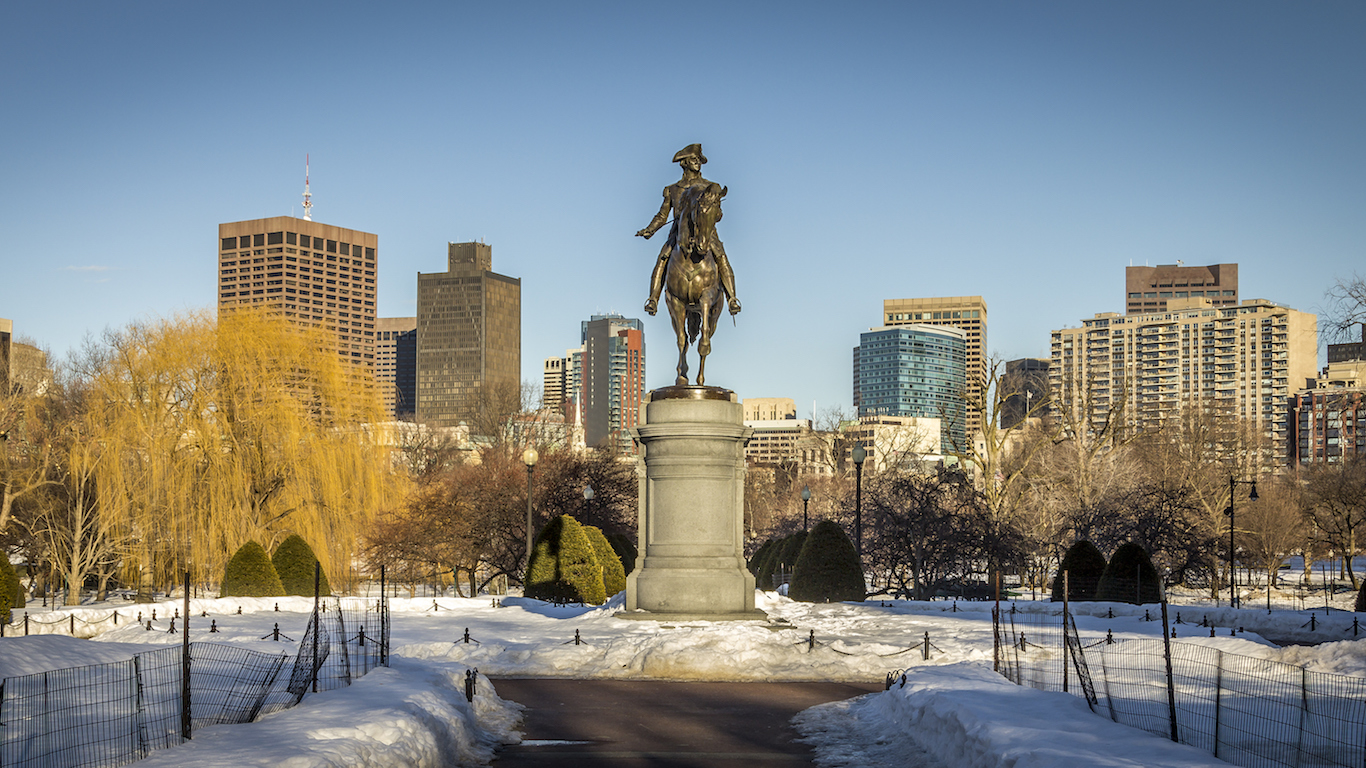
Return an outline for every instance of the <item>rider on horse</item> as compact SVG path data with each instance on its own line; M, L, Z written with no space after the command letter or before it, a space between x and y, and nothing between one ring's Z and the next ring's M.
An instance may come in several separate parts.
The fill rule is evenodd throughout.
M635 234L648 239L669 220L669 213L673 212L675 219L666 242L662 247L651 278L650 295L644 310L652 316L657 313L659 297L664 285L665 271L669 257L677 243L677 218L680 214L680 204L685 191L691 187L704 186L710 184L700 173L700 167L707 162L700 144L691 144L674 155L673 162L679 162L684 172L680 181L663 189L664 200L659 211L647 226ZM713 238L712 252L717 264L721 283L729 299L728 308L731 315L741 312L741 305L735 294L734 277L722 244L719 238Z

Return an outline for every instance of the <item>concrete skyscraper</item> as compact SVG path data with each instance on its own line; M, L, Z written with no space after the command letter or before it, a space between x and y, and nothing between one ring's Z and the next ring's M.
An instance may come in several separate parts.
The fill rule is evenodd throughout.
M520 392L520 280L492 272L491 245L475 242L448 244L448 272L418 274L417 322L417 420L440 426L453 426L464 420L474 426L473 419L492 410L515 409Z
M220 315L243 307L268 308L299 324L323 328L336 336L338 356L350 362L373 370L375 353L377 235L297 218L283 216L219 224L218 308Z
M968 404L966 411L966 432L970 437L981 429L981 414L972 404L981 401L987 374L987 306L981 296L959 296L955 297L892 299L883 301L883 326L895 326L913 324L956 327L964 330L966 376L962 396Z

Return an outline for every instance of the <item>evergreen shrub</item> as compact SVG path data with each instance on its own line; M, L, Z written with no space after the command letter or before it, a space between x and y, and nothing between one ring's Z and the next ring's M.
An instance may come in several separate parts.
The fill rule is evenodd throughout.
M795 562L788 595L793 600L808 602L822 602L863 601L866 596L866 586L856 549L842 528L831 520L822 520L812 528Z
M605 603L605 591L602 566L598 562L592 545L582 526L572 516L562 515L549 522L539 534L533 547L524 592L526 596L542 600L579 602L594 605Z
M768 550L759 564L755 575L757 587L762 590L772 591L774 586L772 577L785 542L785 538L770 539Z
M625 574L629 575L634 569L635 563L638 556L638 551L635 545L627 535L615 532L606 534L606 539L619 559Z
M602 578L605 596L610 597L625 590L626 585L626 575L623 564L608 540L599 528L592 526L582 526L593 547L595 556L602 567Z
M296 535L291 535L280 544L271 559L286 595L314 596L314 575L315 565L318 561L314 552L304 539ZM321 571L319 583L319 595L326 596L331 594L331 589L326 573Z
M1097 547L1089 540L1083 539L1074 543L1065 554L1061 562L1052 586L1052 600L1059 602L1063 601L1064 571L1068 573L1069 592L1067 596L1070 601L1094 601L1099 580L1105 569L1106 559Z
M25 604L21 595L22 587L18 577L9 560L8 554L0 549L0 623L7 623L11 621L12 608L21 607Z
M248 541L235 553L226 566L220 592L221 597L239 596L244 597L272 597L285 595L283 586L273 564L260 544L254 541Z
M747 567L751 574L757 576L760 568L774 545L774 539L769 539L762 544L753 554L747 563Z
M1137 543L1129 542L1122 545L1115 551L1098 582L1095 599L1099 601L1124 602L1137 604L1158 603L1161 599L1159 577L1147 551Z
M1354 611L1359 613L1366 612L1366 580L1363 580L1362 585L1359 590L1354 607Z

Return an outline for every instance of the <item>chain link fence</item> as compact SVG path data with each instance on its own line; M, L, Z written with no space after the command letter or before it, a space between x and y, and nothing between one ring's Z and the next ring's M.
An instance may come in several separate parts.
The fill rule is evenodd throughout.
M1086 697L1095 712L1120 723L1208 751L1222 760L1249 768L1319 766L1366 767L1366 678L1311 672L1302 667L1226 652L1211 647L1163 639L1114 639L1109 633L1080 638L1068 612L1018 613L1011 610L994 611L995 662L998 672L1017 684L1047 690L1060 690Z
M376 667L388 665L389 613L386 597L375 600L332 598L318 600L293 661L287 653L271 654L219 643L197 642L140 653L128 660L7 678L0 682L0 766L18 765L51 768L119 766L141 759L151 752L178 745L196 729L209 725L251 722L262 715L297 705L308 692L341 688Z

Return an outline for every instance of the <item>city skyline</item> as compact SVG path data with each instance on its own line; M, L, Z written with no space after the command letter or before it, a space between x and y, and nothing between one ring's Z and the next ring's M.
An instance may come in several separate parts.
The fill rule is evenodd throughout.
M665 8L535 6L537 13L422 5L403 15L359 7L275 7L228 57L201 35L268 8L248 3L233 8L114 8L97 5L10 6L0 13L15 42L0 53L0 95L19 118L5 123L0 218L9 248L0 259L0 314L60 360L89 333L215 304L214 231L218 223L302 214L304 155L310 152L314 221L373 233L384 241L377 316L415 316L417 276L447 242L481 240L499 245L499 272L523 279L522 381L540 382L543 358L562 352L564 330L594 313L640 316L658 240L634 239L680 171L668 159L687 143L702 142L709 160L702 174L730 187L719 232L730 255L745 311L717 331L708 380L746 397L792 397L802 418L830 405L851 406L847 352L879 319L884 299L981 294L995 319L986 354L1004 359L1048 356L1049 333L1099 312L1125 312L1118 286L1130 266L1239 264L1239 294L1320 313L1333 280L1351 275L1366 249L1366 151L1359 139L1366 122L1366 9L1342 2L1296 7L1266 4L869 6L853 10L808 6L777 18L761 9L703 6L704 25L684 25ZM666 84L658 46L685 39L698 61L723 62L721 77ZM680 117L669 108L679 87L696 93L700 108ZM666 317L645 318L645 337L658 345L671 338ZM647 369L647 390L670 383L671 365ZM461 56L450 56L450 36L462 39Z

